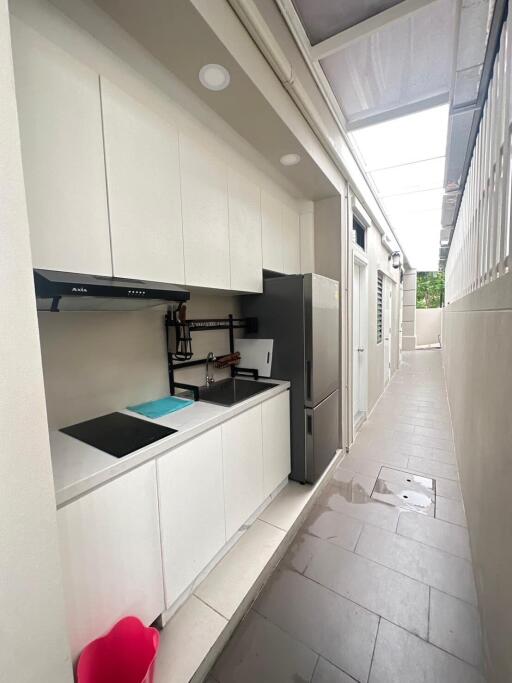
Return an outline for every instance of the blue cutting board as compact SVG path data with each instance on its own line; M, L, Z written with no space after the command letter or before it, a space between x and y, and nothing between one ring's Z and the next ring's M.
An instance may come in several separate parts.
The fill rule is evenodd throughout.
M194 401L189 399L184 399L173 396L169 396L164 398L128 407L128 410L135 412L151 419L155 419L179 410L188 406L194 403Z

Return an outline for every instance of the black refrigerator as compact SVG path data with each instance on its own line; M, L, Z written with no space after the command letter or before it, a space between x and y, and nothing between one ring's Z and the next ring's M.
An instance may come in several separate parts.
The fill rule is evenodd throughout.
M242 297L243 315L258 317L258 332L248 337L273 339L272 378L291 381L291 447L292 455L291 478L302 483L314 483L322 474L334 456L339 444L339 364L340 352L339 329L339 282L316 274L271 277L264 280L264 290L262 294Z

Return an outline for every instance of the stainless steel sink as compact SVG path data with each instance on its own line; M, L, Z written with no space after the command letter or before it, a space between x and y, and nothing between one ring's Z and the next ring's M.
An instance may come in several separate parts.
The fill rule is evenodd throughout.
M228 378L211 384L212 385L199 387L199 400L226 406L231 406L243 401L252 396L267 390L276 385L266 382Z

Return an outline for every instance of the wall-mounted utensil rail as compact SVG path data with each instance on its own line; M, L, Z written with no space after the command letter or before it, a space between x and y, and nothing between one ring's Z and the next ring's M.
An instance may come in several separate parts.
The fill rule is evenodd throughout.
M226 318L194 319L188 319L184 322L178 309L168 313L165 318L166 341L168 357L168 366L170 393L174 395L177 388L186 389L193 392L195 401L199 399L199 390L197 386L175 381L175 371L181 368L206 364L206 358L192 359L193 354L191 343L191 336L193 332L220 330L227 330L229 334L229 355L234 354L234 329L243 329L250 333L258 332L258 318L235 318L231 315ZM173 328L176 333L176 344L186 338L188 345L188 360L179 360L184 356L179 350L170 348L170 336L169 332ZM258 380L258 371L254 369L231 366L231 376L234 377L238 374L250 375ZM185 323L186 333L182 330Z

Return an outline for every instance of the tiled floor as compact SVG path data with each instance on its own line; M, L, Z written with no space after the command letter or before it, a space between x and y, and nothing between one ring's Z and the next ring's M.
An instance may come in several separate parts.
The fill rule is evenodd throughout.
M360 433L354 445L333 476L280 565L218 659L208 679L209 683L403 683L483 683L480 632L468 536L459 484L439 351L429 350L404 354L404 363Z

